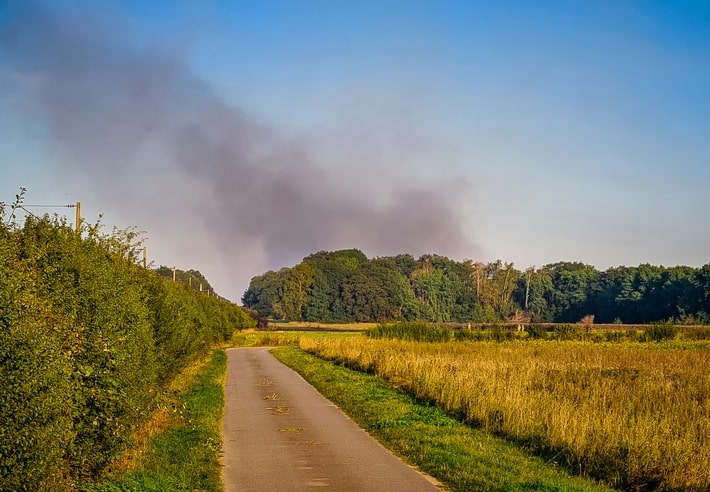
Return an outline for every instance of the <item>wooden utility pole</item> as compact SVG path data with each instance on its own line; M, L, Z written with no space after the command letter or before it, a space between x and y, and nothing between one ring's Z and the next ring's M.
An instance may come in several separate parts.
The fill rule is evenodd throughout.
M148 247L144 246L143 251L143 267L146 268L147 268L147 248Z
M37 217L33 213L26 209L35 207L42 208L75 208L75 230L77 235L81 235L81 203L82 202L78 201L74 204L57 205L37 204L24 204L20 203L13 206L13 220L14 218L14 210L18 208L22 209L31 216L37 219ZM22 197L18 194L18 200Z
M81 233L81 202L77 201L75 206L76 210L76 233L79 234Z
M177 281L176 280L176 268L174 265L172 272L173 273L172 278L173 282Z

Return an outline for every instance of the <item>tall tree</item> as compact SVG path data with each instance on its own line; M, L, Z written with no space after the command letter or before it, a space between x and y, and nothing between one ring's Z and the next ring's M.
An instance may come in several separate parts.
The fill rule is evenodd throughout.
M418 261L418 268L411 273L412 290L421 303L421 313L424 318L430 321L441 322L447 322L452 320L452 314L457 301L462 297L461 291L463 284L456 271L455 263L447 258L435 255L424 255Z
M304 308L308 301L308 295L314 281L314 270L308 263L301 263L292 268L285 270L281 280L281 284L279 289L278 310L279 317L291 321L301 321L304 317Z
M530 317L532 322L553 322L554 314L549 305L554 289L550 272L544 268L536 269L530 266L519 279L513 298L515 305L521 306Z
M416 307L415 299L408 280L397 268L394 264L378 260L374 260L364 265L345 281L343 288L343 300L349 312L356 321L389 321L407 319L411 317Z
M690 309L697 313L699 321L710 323L710 264L707 264L695 271L692 277L691 284L692 293L688 296L691 300L688 304L692 306Z
M484 321L491 321L508 319L519 307L513 297L521 273L515 269L512 263L504 263L500 260L486 264L482 263L474 263L469 265L469 272L473 279L477 295L483 306L483 311L476 314L483 317L489 318Z
M469 259L462 263L462 269L461 277L465 286L464 289L470 290L469 298L471 298L468 315L461 321L488 322L492 322L497 320L497 316L492 305L486 302L487 288L487 284L485 274L486 265L481 262L474 262Z
M553 287L548 300L548 306L553 314L553 320L561 322L576 322L587 314L595 314L590 312L591 307L590 300L591 287L598 277L600 273L592 266L577 262L559 262L542 267L551 276Z
M248 288L242 296L242 302L245 307L252 309L269 318L278 318L280 314L276 313L279 309L280 295L279 291L281 283L286 273L289 269L285 268L279 272L273 271L269 271L259 276L253 277Z
M347 312L342 296L342 287L346 280L357 271L360 266L368 262L367 257L360 251L356 249L350 249L332 252L322 251L306 257L303 261L311 266L314 272L315 278L310 296L312 300L323 301L323 297L327 298L328 308L325 313L326 317L317 321L336 322L346 322L353 321L352 315ZM312 320L311 316L323 310L308 302L305 308L307 319Z

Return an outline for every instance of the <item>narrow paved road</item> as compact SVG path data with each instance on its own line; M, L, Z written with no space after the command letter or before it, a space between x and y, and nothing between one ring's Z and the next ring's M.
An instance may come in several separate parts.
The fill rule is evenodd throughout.
M223 479L227 492L304 491L316 489L359 492L434 491L439 489L388 451L361 429L339 409L321 395L299 375L278 361L265 348L239 348L228 350L228 367L226 383L226 401L223 425Z

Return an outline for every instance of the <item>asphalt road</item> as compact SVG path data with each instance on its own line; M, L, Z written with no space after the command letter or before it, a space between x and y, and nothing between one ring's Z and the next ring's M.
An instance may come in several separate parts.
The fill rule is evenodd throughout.
M240 348L228 350L228 367L226 383L226 403L222 430L223 438L223 479L227 492L306 491L316 490L384 492L402 491L411 492L440 490L422 475L393 455L361 429L338 408L322 396L299 375L278 361L264 348Z

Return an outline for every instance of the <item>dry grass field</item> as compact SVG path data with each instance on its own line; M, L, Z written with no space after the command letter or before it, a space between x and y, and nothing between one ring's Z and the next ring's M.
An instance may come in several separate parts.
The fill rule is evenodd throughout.
M302 322L270 321L268 327L273 330L304 331L364 331L375 327L378 323L330 323L308 322Z
M361 336L320 338L303 336L299 347L321 357L376 374L396 386L432 402L469 423L518 443L526 449L615 487L637 490L678 490L705 491L710 489L710 346L707 342L687 342L596 344L581 342L454 342L436 343L373 339Z

